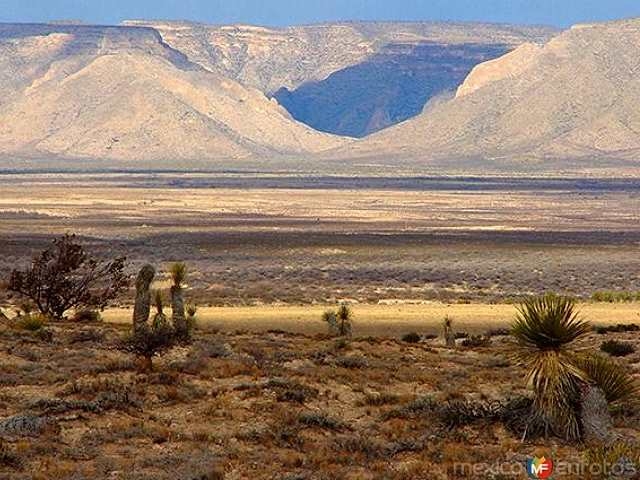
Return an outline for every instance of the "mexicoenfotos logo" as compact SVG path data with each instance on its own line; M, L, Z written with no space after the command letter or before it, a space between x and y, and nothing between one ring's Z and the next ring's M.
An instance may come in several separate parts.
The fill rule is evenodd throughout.
M553 460L550 458L545 458L544 456L539 458L535 457L530 458L527 462L527 472L530 478L535 479L546 479L550 478L553 472L554 468Z

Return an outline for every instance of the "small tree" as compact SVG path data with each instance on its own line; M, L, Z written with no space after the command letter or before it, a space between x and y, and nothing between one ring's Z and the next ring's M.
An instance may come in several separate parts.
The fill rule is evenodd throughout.
M102 310L128 286L128 276L124 273L125 257L119 257L112 261L102 262L90 256L76 240L75 235L67 235L55 240L53 244L32 260L31 266L25 270L12 270L7 290L15 292L31 300L42 314L57 319L63 318L65 312L72 308L93 308Z

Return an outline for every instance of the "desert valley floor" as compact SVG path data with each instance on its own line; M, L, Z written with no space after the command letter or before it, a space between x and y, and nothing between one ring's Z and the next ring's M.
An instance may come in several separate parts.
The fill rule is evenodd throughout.
M620 404L612 410L617 434L636 441L602 448L571 444L556 438L525 439L521 412L527 408L523 369L512 357L514 342L506 329L515 312L513 302L527 294L555 291L580 296L582 314L596 325L640 323L640 303L594 303L591 296L598 291L626 291L633 297L640 289L640 183L636 180L489 178L352 178L281 175L145 174L0 174L0 278L28 260L56 236L72 231L98 256L127 255L131 272L150 261L161 273L155 288L169 287L168 264L184 260L189 268L188 301L198 305L198 326L192 346L175 348L154 362L154 372L141 372L135 358L116 347L130 325L132 292L104 313L104 323L53 323L35 332L12 327L11 322L0 325L0 408L5 441L0 442L0 479L222 480L266 479L297 480L431 480L463 478L525 479L524 463L530 456L553 456L561 479L604 479L598 466L616 466L622 457L640 462L637 441L640 419L635 409ZM320 318L323 309L346 299L354 311L354 339L330 339ZM638 332L602 330L589 333L579 346L597 350L604 340L622 340L639 348ZM444 348L439 325L446 314L452 318L459 338L457 349ZM640 373L640 354L636 352L620 360L636 378ZM0 305L10 314L19 300L2 290Z
M0 240L3 246L0 274L5 275L12 266L22 264L53 237L70 231L83 237L103 254L125 254L135 267L146 261L162 266L178 260L189 263L192 294L200 305L305 304L332 303L341 298L363 303L442 301L497 301L550 290L588 298L597 290L640 290L640 182L633 180L490 178L354 178L281 175L145 174L116 174L0 175Z

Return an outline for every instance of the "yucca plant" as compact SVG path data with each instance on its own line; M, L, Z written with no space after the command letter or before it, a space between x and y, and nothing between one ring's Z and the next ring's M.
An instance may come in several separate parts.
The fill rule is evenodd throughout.
M332 310L328 310L322 313L322 318L323 322L327 323L330 336L338 336L339 332L338 321L336 312Z
M520 347L518 358L529 367L528 378L534 390L534 412L538 419L561 430L568 439L586 438L601 441L608 439L610 435L611 421L608 405L637 400L640 388L623 367L604 356L580 351L575 343L589 333L592 327L578 316L573 299L552 295L526 300L518 309L518 315L512 327L512 332Z
M173 282L174 286L181 287L186 280L187 274L187 268L185 262L177 262L172 264L170 268L170 275Z
M339 308L336 315L338 321L339 335L345 337L352 337L352 320L353 314L351 309L346 303L342 303Z
M189 335L188 325L185 313L185 307L183 295L183 285L186 280L187 274L187 269L186 264L182 262L178 262L173 264L170 269L170 273L173 283L170 290L171 294L172 314L172 319L173 327L177 335L184 340L188 339Z
M512 326L512 333L519 345L517 356L528 368L527 380L534 390L534 413L551 427L571 440L577 440L582 437L585 420L580 418L582 412L581 403L589 389L598 384L580 362L576 342L586 336L592 329L591 325L580 318L573 299L550 294L544 296L527 299L518 308L518 314Z
M590 354L580 355L576 356L576 365L586 374L593 384L600 388L605 396L608 403L612 405L618 405L623 403L638 402L640 395L640 387L624 367L605 356L593 353Z
M187 316L187 327L190 336L192 331L196 328L197 320L196 315L198 310L196 304L187 304L186 308Z
M445 338L445 343L448 348L456 348L456 336L453 327L453 320L449 316L445 316L445 317L442 323L443 332L444 340Z

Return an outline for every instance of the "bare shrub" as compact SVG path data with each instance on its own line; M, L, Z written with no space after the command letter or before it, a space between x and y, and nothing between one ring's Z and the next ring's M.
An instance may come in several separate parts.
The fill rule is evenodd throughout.
M80 307L103 309L128 286L128 278L124 272L125 261L123 257L107 262L102 262L90 256L76 240L75 235L66 235L54 241L53 245L34 258L30 267L25 270L12 270L7 290L15 292L31 300L42 314L58 319L62 318L67 310Z

